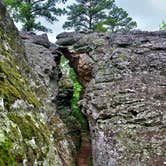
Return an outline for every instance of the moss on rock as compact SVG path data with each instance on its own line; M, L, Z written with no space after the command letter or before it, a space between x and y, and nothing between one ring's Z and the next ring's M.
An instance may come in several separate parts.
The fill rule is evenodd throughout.
M45 86L35 71L32 70L27 61L23 44L13 23L7 14L3 6L4 11L0 11L0 166L33 165L39 165L60 166L64 165L69 166L74 165L74 160L72 152L74 147L70 137L65 135L66 132L62 122L58 117L55 117L56 121L51 124L50 120L50 116L53 116L55 109L55 105L53 106L48 87ZM54 136L58 134L59 139ZM2 6L0 1L0 10Z
M1 115L0 127L0 131L3 132L3 139L1 139L0 147L0 164L3 166L2 162L3 163L5 164L7 162L8 165L13 166L25 163L25 165L31 165L39 163L44 164L45 162L50 163L54 166L54 163L60 163L61 161L62 160L56 161L59 157L57 146L50 131L46 121L42 118L41 114L31 113L26 113L22 111L19 111L19 113L10 112L8 113L3 113L3 115ZM10 157L8 162L6 161L6 157ZM54 146L54 150L52 149Z
M12 142L10 141L12 140L4 140L6 141L1 144L0 145L0 157L1 155L0 160L0 165L3 166L17 166L17 164L14 157L13 156L12 152L11 151L11 150L13 146Z

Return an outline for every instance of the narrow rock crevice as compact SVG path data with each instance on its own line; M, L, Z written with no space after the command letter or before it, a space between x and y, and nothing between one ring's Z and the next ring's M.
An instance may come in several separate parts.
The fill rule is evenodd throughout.
M72 67L69 66L68 61L62 54L58 55L61 56L61 61L60 65L61 71L61 77L58 84L59 88L59 91L56 100L57 109L57 113L66 125L68 129L68 133L72 138L72 139L75 144L77 149L76 160L76 165L79 166L87 166L91 163L92 157L91 146L91 142L89 134L89 129L87 120L84 114L82 113L78 104L78 101L82 99L81 98L83 94L84 89L79 83L77 80L77 76Z

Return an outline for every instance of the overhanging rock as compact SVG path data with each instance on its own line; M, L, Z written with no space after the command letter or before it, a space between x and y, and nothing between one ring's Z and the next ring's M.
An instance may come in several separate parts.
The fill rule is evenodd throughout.
M82 100L80 103L82 106L82 111L88 118L90 127L93 152L93 160L95 166L131 165L163 165L166 161L166 141L165 137L166 129L166 59L166 31L150 32L133 31L129 33L118 33L111 36L95 33L63 33L57 36L57 44L59 45L59 49L70 61L71 65L76 71L79 82L84 86L84 95Z

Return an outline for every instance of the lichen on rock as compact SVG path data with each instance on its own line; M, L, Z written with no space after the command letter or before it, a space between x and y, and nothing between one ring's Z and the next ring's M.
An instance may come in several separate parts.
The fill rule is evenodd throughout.
M51 50L53 47L50 42L47 41L47 45L43 44L40 40L45 40L45 36L30 35L31 37L22 41L17 30L8 15L2 1L0 1L0 76L0 165L3 166L10 165L14 166L19 165L37 165L64 166L62 165L70 166L75 165L75 157L74 159L75 147L70 136L66 133L68 132L65 126L58 116L55 115L56 110L56 106L53 100L56 96L58 75L59 72ZM46 67L45 71L36 69L40 68L41 69L46 57L49 57L50 54L52 59L49 59L51 65ZM40 61L34 58L39 55L42 55L39 57ZM35 48L29 53L29 47ZM32 41L35 37L37 38L34 42ZM36 60L34 60L32 64L31 58ZM39 52L43 50L43 54ZM51 67L48 70L47 67ZM49 73L53 71L55 73ZM39 50L35 49L39 48Z
M79 82L84 86L84 92L83 99L79 102L83 112L86 116L89 122L93 154L93 162L95 166L112 166L116 165L120 166L129 165L164 165L166 157L166 144L165 137L166 129L165 125L166 121L166 105L165 101L166 95L165 87L166 79L165 75L166 71L166 31L151 32L133 31L132 32L124 33L120 32L115 34L109 35L101 33L91 33L75 32L63 33L57 36L57 44L59 44L59 49L69 60L71 66L75 69Z

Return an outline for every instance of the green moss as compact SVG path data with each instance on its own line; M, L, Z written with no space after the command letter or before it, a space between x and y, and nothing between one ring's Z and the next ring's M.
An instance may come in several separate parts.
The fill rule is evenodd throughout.
M28 114L23 113L25 112L19 111L19 113L9 112L7 115L12 125L10 126L11 128L10 132L11 132L10 139L14 142L15 142L16 149L14 149L14 155L18 163L22 163L25 158L27 159L29 163L34 163L36 159L38 161L43 161L45 158L47 154L49 149L48 145L50 144L50 134L51 134L46 124L41 121L37 117L37 115L28 113Z
M127 56L125 54L121 54L119 55L120 59L124 60L122 61L126 60Z
M11 64L11 61L7 60L3 61L0 61L0 71L1 75L0 84L0 92L1 96L5 99L5 105L10 106L14 101L14 100L23 98L23 99L27 100L30 104L32 104L37 107L41 106L40 105L35 94L32 92L28 84L28 83L21 75L14 64Z
M44 162L47 157L48 159L48 153L50 150L50 146L54 146L55 141L53 143L51 137L51 133L46 122L42 121L39 113L32 113L26 112L19 110L21 111L11 112L4 112L1 118L0 125L0 136L1 142L6 142L4 141L10 139L13 145L12 148L12 152L11 154L18 164L18 165L22 165L23 161L28 161L27 165L28 164L33 165L35 161L40 162ZM0 153L0 160L2 160L1 155ZM53 150L50 154L54 154ZM63 133L61 131L59 134Z
M32 140L30 139L35 138L36 143L40 145L41 144L44 142L48 142L48 137L49 133L48 129L44 127L44 124L40 123L39 122L37 127L36 124L36 123L34 119L29 115L21 116L12 112L8 114L10 120L11 120L16 124L17 124L20 130L24 140L25 139ZM43 132L40 131L45 131Z
M6 141L0 144L0 165L3 166L17 166L14 156L11 151L13 147L12 141L10 140L6 140Z
M41 106L41 104L38 100L35 93L33 93L30 89L26 92L24 92L24 94L28 102L34 105L35 107L40 108Z
M56 160L55 158L51 159L49 156L54 156L59 154L56 154L54 144L51 133L48 126L44 120L43 121L39 118L41 114L39 113L42 101L47 100L45 97L47 92L46 86L40 84L42 83L38 80L36 75L29 66L26 60L25 52L20 39L18 33L10 19L2 18L3 20L0 19L0 81L0 98L3 98L5 106L5 112L4 109L1 116L0 125L0 138L2 143L0 143L0 166L7 166L24 165L36 165L34 164L41 165L46 160ZM13 111L11 107L13 103L20 105L23 103L23 110L19 107L17 111ZM39 103L37 96L40 96L41 101ZM31 79L35 84L30 84ZM14 102L20 99L20 101ZM30 108L35 107L32 109Z
M14 41L18 38L17 36L18 34L16 30L13 30L13 32L8 32L6 36L6 34L4 29L0 28L0 43L1 41L0 50L0 55L4 57L0 59L0 96L4 97L5 105L9 110L11 104L17 99L22 99L26 100L31 104L32 104L36 107L40 107L41 105L38 100L36 96L32 91L30 87L29 82L23 77L26 77L21 69L23 68L28 70L29 69L26 63L22 63L23 59L23 54L24 54L23 48L18 41ZM22 56L20 59L19 55ZM25 66L21 65L25 64Z

